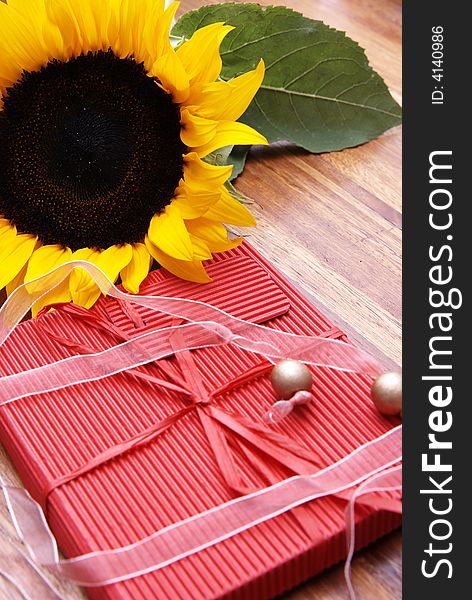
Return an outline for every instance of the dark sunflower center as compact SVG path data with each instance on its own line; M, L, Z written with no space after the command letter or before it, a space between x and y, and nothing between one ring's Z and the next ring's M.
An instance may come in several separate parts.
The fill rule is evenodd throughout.
M152 217L169 203L182 175L184 146L180 139L180 121L178 107L153 79L147 76L143 67L130 59L119 59L110 51L83 55L66 62L53 61L37 72L27 73L7 92L0 116L0 140L2 151L0 166L0 212L17 226L18 231L36 234L44 244L60 243L75 249L83 247L105 248L111 245L142 240Z

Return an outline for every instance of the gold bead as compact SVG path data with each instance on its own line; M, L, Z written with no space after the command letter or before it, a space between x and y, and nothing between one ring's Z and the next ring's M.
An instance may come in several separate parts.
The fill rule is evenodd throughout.
M386 372L378 377L373 383L371 390L371 396L373 401L377 408L382 414L390 416L395 415L399 415L402 411L402 377L401 373L395 372Z
M296 392L304 390L307 391L311 389L313 382L312 374L306 365L299 361L288 359L284 359L277 363L274 367L271 373L271 382L274 389L281 399L290 399Z

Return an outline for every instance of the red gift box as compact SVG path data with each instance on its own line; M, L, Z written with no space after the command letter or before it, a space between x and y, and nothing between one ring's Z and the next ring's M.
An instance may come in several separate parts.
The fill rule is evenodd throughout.
M187 352L132 371L9 404L0 408L0 436L30 494L45 507L48 522L66 556L130 544L168 525L228 501L239 494L259 489L294 474L293 463L301 464L306 474L335 462L358 447L390 430L397 422L379 415L369 397L371 380L363 375L313 367L315 403L295 409L284 421L272 428L280 445L294 453L293 461L278 457L278 449L261 435L240 435L213 416L209 407L215 405L230 419L243 419L257 430L275 397L267 375L270 367L262 357L229 345ZM116 599L183 598L272 598L346 557L346 500L332 496L311 502L159 570L123 582L89 590L90 597ZM276 329L307 335L321 335L347 341L344 335L246 243L239 248L220 255L207 265L214 282L204 286L179 280L161 269L150 274L141 293L183 297L208 302L238 317ZM158 326L175 324L175 319L138 307L132 309L113 298L102 298L89 313L65 307L19 326L4 345L0 359L0 376L15 373L80 353L98 351ZM364 503L356 508L356 548L362 547L401 524L399 515ZM196 379L212 399L211 405L190 406L180 393L154 385L153 378L175 381ZM80 473L80 468L105 451L124 444L166 419L171 423L158 434L112 459Z

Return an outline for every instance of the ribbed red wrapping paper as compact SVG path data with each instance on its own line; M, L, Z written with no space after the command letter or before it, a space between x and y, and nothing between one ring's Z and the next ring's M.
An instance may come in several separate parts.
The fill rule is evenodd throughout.
M129 544L167 525L227 501L235 495L224 482L197 414L193 411L148 445L138 448L51 492L47 517L56 538L67 556ZM147 600L151 598L191 600L221 598L261 600L274 597L346 557L345 518L346 501L329 496L298 508L160 570L120 583L88 590L91 598ZM0 409L0 437L30 493L36 500L49 482L77 468L101 452L129 438L187 405L177 393L166 391L124 372L104 380L80 385L7 405ZM345 336L247 244L216 257L207 268L215 281L207 286L182 282L161 269L150 275L141 293L184 297L205 301L247 320L299 334L324 334L345 340ZM275 430L309 449L320 466L326 466L399 423L379 416L369 397L370 381L366 376L317 368L313 369L316 403L295 409ZM117 344L117 340L55 310L39 320L21 324L7 342L0 356L0 375L7 375L74 355L75 351L54 340L48 331L98 350ZM229 346L198 350L192 353L207 389L212 390L263 361L261 357ZM218 407L260 423L275 396L266 375L218 398ZM246 453L236 454L236 463L255 490L293 474L271 463L264 454L248 447ZM400 524L399 515L362 506L357 506L356 548L364 546ZM137 309L145 322L138 328L117 300L102 298L94 308L132 335L157 324L170 324L170 318ZM143 368L162 377L155 364Z

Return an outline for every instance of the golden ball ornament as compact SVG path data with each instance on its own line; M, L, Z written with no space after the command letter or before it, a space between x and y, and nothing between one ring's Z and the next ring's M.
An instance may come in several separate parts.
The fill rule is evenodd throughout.
M275 365L271 373L271 382L274 389L280 398L286 400L292 397L296 392L303 391L309 391L313 384L313 378L311 373L307 366L302 362L290 359L283 359Z
M371 396L374 403L381 414L388 416L393 416L402 414L402 374L397 372L385 372L374 380L371 390Z

